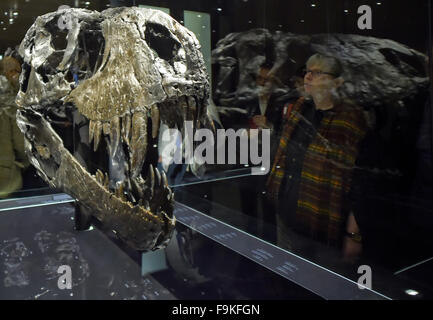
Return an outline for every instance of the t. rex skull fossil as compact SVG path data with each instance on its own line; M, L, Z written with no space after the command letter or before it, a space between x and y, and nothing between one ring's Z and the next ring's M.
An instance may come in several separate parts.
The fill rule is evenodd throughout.
M158 156L156 145L158 139L160 120L172 128L183 129L184 120L192 120L196 129L211 124L205 107L209 94L209 86L199 43L192 33L169 16L159 11L132 7L110 9L100 12L78 9L65 9L38 17L27 33L19 48L24 60L23 71L20 77L20 89L16 100L18 105L17 122L25 137L27 154L40 175L51 186L62 190L76 198L83 207L132 247L140 251L165 247L174 231L173 196L164 173L155 168Z

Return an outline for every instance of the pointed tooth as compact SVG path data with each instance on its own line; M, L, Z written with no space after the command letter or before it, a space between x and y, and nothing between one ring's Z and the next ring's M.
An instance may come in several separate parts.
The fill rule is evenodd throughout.
M192 119L193 121L192 115L190 111L190 109L188 105L187 98L184 96L183 96L179 98L179 104L181 108L184 115L185 120L191 121Z
M164 171L161 172L162 182L161 187L164 191L164 194L166 194L166 199L170 201L172 197L171 190L169 187L168 182L166 175Z
M108 173L105 173L104 180L103 184L106 189L108 190L109 184L109 178L107 174Z
M166 175L164 171L161 172L163 186L168 187L168 181Z
M153 192L155 181L155 179L154 172L152 164L150 164L149 169L148 176L146 182L150 189L151 190L150 195L151 196L153 196Z
M90 145L94 137L94 134L96 121L90 120L89 125L89 143Z
M120 137L120 121L119 117L113 117L110 123L110 151L111 155L114 155L119 145Z
M131 200L129 200L133 203L136 203L136 199L132 193L129 194ZM126 197L125 198L126 200Z
M143 188L141 186L137 178L135 178L131 180L132 188L138 195L141 200L144 196Z
M146 158L147 144L147 118L144 112L137 112L133 114L132 121L132 134L130 143L133 147L131 151L130 159L131 163L130 169L132 178L137 177L140 173L144 162Z
M101 136L102 128L102 124L100 121L96 121L95 123L94 130L94 149L95 153L98 148Z
M110 123L108 122L104 122L102 126L103 130L103 134L105 135L109 135L110 133Z
M192 120L188 118L188 110L187 103L186 103L184 98L182 96L179 100L179 105L178 109L180 110L183 120L183 128L185 125L185 121L190 121Z
M154 186L159 187L161 183L161 175L158 169L158 168L153 169L155 170L156 184L156 185Z
M210 117L211 116L207 115L207 120L210 127L212 131L214 136L216 136L217 132L216 134L216 130L215 125L213 121Z
M168 190L167 195L167 200L172 200L174 195L174 193L167 187Z
M194 129L196 129L205 128L211 130L215 137L216 133L216 129L212 120L208 114L205 114L199 121L199 127Z
M184 96L180 98L180 101L181 107L185 121L192 121L193 125L194 123L194 118L188 103L187 97ZM181 136L186 138L185 132L186 128L184 124L181 131L182 134L183 135ZM186 145L186 141L184 139L182 146L184 151Z
M104 175L101 170L97 169L95 176L97 181L101 184L103 184L104 179Z
M131 115L127 114L122 119L122 137L127 144L129 145L130 139L131 118Z
M116 184L116 189L115 194L116 196L124 201L126 201L125 195L124 192L124 186L123 182L118 181Z
M154 140L157 136L159 131L160 121L160 115L159 110L156 104L151 107L152 131L152 137Z
M188 106L190 110L192 120L194 121L194 126L195 126L198 119L198 114L199 110L198 110L195 98L191 96L188 96L187 98Z
M192 121L193 119L191 116L190 111L189 113L190 108L189 108L187 99L185 96L181 96L183 97L180 97L178 102L181 113L184 120L184 122L181 128L181 131L182 137L185 137L185 121ZM184 148L184 143L183 146Z

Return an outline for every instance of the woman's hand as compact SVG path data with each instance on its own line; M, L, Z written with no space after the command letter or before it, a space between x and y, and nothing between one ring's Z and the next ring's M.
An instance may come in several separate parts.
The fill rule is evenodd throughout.
M359 228L354 216L353 212L351 212L348 217L346 229L348 233L344 236L343 245L343 257L344 261L349 262L355 262L361 256L362 250L362 238L359 232Z

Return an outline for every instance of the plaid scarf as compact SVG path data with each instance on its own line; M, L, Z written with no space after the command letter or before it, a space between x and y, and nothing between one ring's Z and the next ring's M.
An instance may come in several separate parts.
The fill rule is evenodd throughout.
M340 241L344 211L344 195L350 190L351 174L358 152L358 144L365 134L366 125L362 110L352 105L340 103L330 110L326 111L320 123L315 136L306 151L301 174L301 179L297 204L297 210L295 214L296 226L311 237L329 243L336 244ZM284 120L282 133L271 172L267 182L267 193L270 198L277 203L281 185L285 172L286 156L287 144L295 127L301 119L305 99L302 97L293 104L288 106ZM284 212L277 213L283 217Z

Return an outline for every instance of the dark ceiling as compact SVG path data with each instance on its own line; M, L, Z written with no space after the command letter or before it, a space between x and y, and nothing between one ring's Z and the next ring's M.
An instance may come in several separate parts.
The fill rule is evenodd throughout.
M20 43L29 27L31 26L37 17L46 13L57 10L62 5L68 5L72 7L76 5L79 7L97 10L101 10L101 4L106 4L111 1L85 0L86 1L78 0L0 0L0 52L4 52L9 47L14 47ZM91 4L86 5L87 2ZM11 23L10 19L14 21Z
M432 0L318 0L110 0L0 0L0 53L4 52L7 48L19 45L27 30L38 16L55 10L62 5L100 10L105 9L109 6L127 6L143 4L158 6L169 7L174 18L180 21L183 15L183 10L191 10L211 13L212 30L212 45L229 33L247 30L253 28L260 27L303 34L324 33L353 33L395 40L426 53L429 26L428 15L428 2ZM373 14L373 30L358 30L357 25L357 8L364 3L371 6Z

